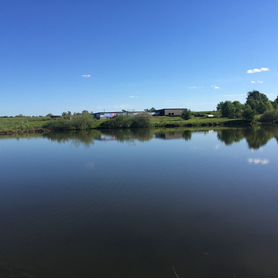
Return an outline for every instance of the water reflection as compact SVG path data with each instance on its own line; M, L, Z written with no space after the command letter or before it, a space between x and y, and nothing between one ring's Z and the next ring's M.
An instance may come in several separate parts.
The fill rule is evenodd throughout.
M52 133L30 137L24 136L16 140L4 137L0 141L0 218L1 222L0 241L0 277L244 277L250 275L261 277L274 277L277 269L277 143L270 138L278 138L278 129L260 127L256 129L169 129L111 130L83 132ZM262 151L256 150L266 144Z
M218 140L228 146L239 142L245 139L250 149L258 149L266 144L271 138L278 138L277 128L273 127L256 127L258 128L221 129L216 129L212 130L208 129L178 129L180 128L172 129L145 129L111 130L99 130L76 132L48 133L43 136L58 143L72 142L77 146L81 144L88 146L93 145L95 140L106 141L131 142L139 141L142 142L149 141L155 138L164 140L183 139L187 141L191 140L194 133L201 133L216 132L217 138Z

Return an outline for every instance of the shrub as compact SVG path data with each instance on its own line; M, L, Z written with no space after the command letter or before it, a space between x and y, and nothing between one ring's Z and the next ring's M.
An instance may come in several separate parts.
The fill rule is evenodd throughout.
M184 120L188 120L191 118L191 114L192 115L190 110L188 109L184 109L181 116Z
M51 130L85 130L93 128L94 120L90 114L84 114L82 115L74 116L70 118L61 118L50 121L45 125L45 127Z
M101 128L110 129L117 129L136 128L148 128L150 125L150 116L147 114L144 113L133 116L129 116L121 115L111 119L104 122L100 125Z
M276 111L270 111L266 112L261 116L260 120L261 122L270 123L278 123L278 110L274 110Z
M248 105L246 105L243 111L243 114L242 115L244 120L251 122L253 122L254 121L256 112Z
M146 113L140 113L142 114L135 115L132 119L131 128L146 128L150 127L150 116Z

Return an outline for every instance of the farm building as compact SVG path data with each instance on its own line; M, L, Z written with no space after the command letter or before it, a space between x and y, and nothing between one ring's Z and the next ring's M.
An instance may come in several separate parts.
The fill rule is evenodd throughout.
M117 116L124 115L136 115L141 113L145 113L142 111L122 111L120 112L102 112L94 113L93 116L97 119L109 119L113 118Z
M168 109L164 109L156 110L154 116L170 116L174 117L181 116L184 110L184 108L166 108Z

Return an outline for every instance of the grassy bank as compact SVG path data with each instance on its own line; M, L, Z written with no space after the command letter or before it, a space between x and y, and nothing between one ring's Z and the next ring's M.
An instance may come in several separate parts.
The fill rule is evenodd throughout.
M141 116L136 118L126 117L118 117L112 120L108 119L97 120L87 115L84 117L73 117L69 119L62 118L54 119L47 117L24 117L4 118L0 118L0 135L37 133L43 133L51 131L79 130L98 129L109 129L132 128L163 128L186 127L192 128L197 127L227 127L231 126L235 127L242 126L247 126L248 122L239 119L219 118L197 118L197 117L186 120L179 117L165 117L167 116L143 118Z
M217 126L244 126L249 124L246 121L237 119L219 118L194 118L187 120L183 120L182 118L178 117L173 118L169 117L153 117L151 120L151 126L154 127L196 127Z
M51 119L47 117L16 117L12 118L0 118L0 135L18 134L37 133L41 133L46 131L44 126L49 122L51 121Z

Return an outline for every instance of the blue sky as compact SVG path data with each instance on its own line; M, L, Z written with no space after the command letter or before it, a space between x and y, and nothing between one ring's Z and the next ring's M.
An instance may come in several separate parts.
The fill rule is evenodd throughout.
M0 115L14 115L18 114L35 115L51 113L57 114L66 111L105 111L126 109L131 110L138 110L150 107L185 107L195 110L207 110L214 109L220 100L239 100L244 102L248 91L256 89L267 94L273 100L277 95L277 0L106 0L44 0L38 1L20 0L8 1L1 1L0 10L0 33L1 37L0 50L0 92L1 96Z

